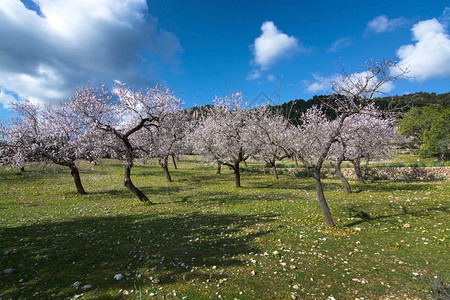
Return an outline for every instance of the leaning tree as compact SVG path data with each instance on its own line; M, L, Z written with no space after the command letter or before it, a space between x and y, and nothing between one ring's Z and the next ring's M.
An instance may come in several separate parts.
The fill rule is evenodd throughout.
M301 147L311 145L301 140L303 139L307 140L312 138L311 143L316 139L316 129L312 120L318 117L320 128L325 121L321 113L312 110L306 113L303 118L303 123L300 127L297 136L298 146L293 148L298 153L298 157L312 174L314 179L318 200L321 205L324 214L325 222L328 227L333 227L334 224L329 207L324 195L322 183L320 177L322 166L326 159L330 149L337 139L346 119L351 116L363 112L364 109L373 102L373 97L383 92L387 86L394 80L404 75L404 71L392 76L391 69L397 65L391 60L386 60L379 62L372 60L368 60L365 65L365 71L358 73L353 73L349 74L344 71L333 78L332 83L333 93L328 96L322 104L322 107L333 111L335 118L328 129L322 133L321 141L317 141L313 144L319 145L313 154L309 151L301 150Z
M124 175L123 184L136 196L142 201L147 203L151 203L147 196L139 189L134 185L131 179L131 171L139 147L133 141L133 135L144 128L159 127L166 116L180 109L182 102L167 88L157 84L154 88L149 88L145 91L141 90L135 90L123 83L117 83L112 94L106 90L104 86L100 88L86 87L79 89L71 100L71 107L83 121L86 126L91 126L102 133L102 137L101 141L104 147L115 157L121 161L124 169Z

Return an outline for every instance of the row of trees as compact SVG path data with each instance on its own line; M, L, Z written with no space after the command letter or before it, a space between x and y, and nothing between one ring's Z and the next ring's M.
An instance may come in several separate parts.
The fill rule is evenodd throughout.
M236 187L240 187L240 164L253 157L266 160L273 168L274 174L277 178L275 163L287 157L298 159L312 173L318 197L328 226L334 225L323 191L320 173L324 161L333 161L347 192L351 192L350 187L340 171L340 164L345 160L352 162L358 170L361 160L384 154L394 135L393 121L385 117L373 104L371 100L384 84L394 79L389 72L392 62L387 60L380 63L372 61L366 65L366 71L355 75L343 74L334 80L334 91L320 107L312 107L302 114L296 126L280 113L265 106L251 109L244 105L242 94L238 93L222 98L216 98L213 105L204 114L193 120L189 120L181 109L182 102L168 89L159 85L146 91L133 89L125 84L119 82L111 93L103 87L83 87L67 102L56 107L48 105L42 109L28 102L13 103L16 114L9 126L1 126L0 157L2 163L23 166L27 161L46 160L70 168L78 193L85 194L76 162L81 159L92 161L105 157L113 157L121 160L124 170L123 184L142 201L151 203L148 197L134 185L131 179L131 170L136 159L157 158L169 181L168 159L191 149L196 153L220 165L227 165L234 170ZM335 118L329 119L324 110L332 110Z

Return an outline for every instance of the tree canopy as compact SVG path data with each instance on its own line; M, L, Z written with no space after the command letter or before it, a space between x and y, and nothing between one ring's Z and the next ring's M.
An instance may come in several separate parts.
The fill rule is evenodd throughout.
M440 105L429 105L431 106L415 107L406 112L402 119L398 120L399 128L399 132L403 135L411 139L412 145L419 148L419 154L437 157L441 160L446 160L449 158L450 150L450 106L444 107Z

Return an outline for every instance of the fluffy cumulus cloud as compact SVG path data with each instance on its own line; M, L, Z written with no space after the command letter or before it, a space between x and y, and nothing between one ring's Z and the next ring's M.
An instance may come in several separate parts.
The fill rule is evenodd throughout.
M274 23L270 21L267 21L262 24L261 29L262 35L255 39L254 46L254 59L255 63L264 69L272 65L278 60L287 56L289 56L301 49L300 48L298 40L294 37L286 34L278 30Z
M398 64L400 68L408 70L407 76L413 80L417 80L421 81L436 77L443 78L450 77L450 39L444 24L435 19L430 19L415 24L412 29L413 39L414 43L401 46L396 53L400 60ZM402 71L398 68L393 68L392 71L394 75Z
M254 44L250 47L252 48L254 57L252 63L260 69L255 69L249 74L248 79L256 79L260 77L262 71L267 70L277 62L282 59L290 57L303 49L299 43L298 39L293 36L290 36L278 30L274 23L270 21L265 21L261 27L261 35L255 39Z
M179 65L178 55L182 50L176 35L158 28L157 19L152 17L149 13L146 0L123 0L119 1L107 0L54 0L26 1L27 7L19 0L3 0L0 9L0 18L2 22L0 29L0 36L9 38L0 38L0 88L3 92L0 99L3 103L14 95L42 101L64 99L71 95L76 87L88 82L109 83L114 79L126 80L138 85L146 81L156 80L155 69L162 65Z
M408 23L406 19L402 17L393 19L389 19L386 15L381 15L376 17L367 24L366 33L374 32L375 33L381 33L386 32L393 31L399 27L404 25Z

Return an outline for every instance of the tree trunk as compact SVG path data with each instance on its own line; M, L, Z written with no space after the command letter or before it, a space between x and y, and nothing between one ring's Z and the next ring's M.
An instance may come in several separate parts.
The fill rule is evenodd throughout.
M275 161L274 161L269 162L271 163L273 175L274 175L275 179L279 179L278 172L276 166Z
M216 174L221 174L221 168L222 164L218 161L217 162L217 169Z
M327 227L334 227L334 223L331 214L330 210L327 203L324 195L323 188L320 178L320 170L315 169L312 172L315 183L316 191L318 196L318 200L322 208L323 213L325 218L325 222Z
M350 187L349 183L343 174L341 170L341 164L343 160L342 158L339 158L337 161L336 165L334 166L336 174L337 174L343 185L344 189L346 193L352 193L351 187Z
M368 155L366 158L365 167L368 168L369 166L370 158Z
M141 202L152 204L152 202L148 199L146 195L136 187L134 185L131 180L131 173L132 163L124 163L124 179L123 183L134 195L138 197Z
M159 159L159 163L162 168L163 168L167 181L172 182L172 180L168 167L168 157L163 158L165 159Z
M246 160L243 160L244 166L247 167L248 167Z
M237 188L241 187L240 178L240 173L239 162L235 162L233 168L235 176L235 185Z
M69 166L71 170L71 174L74 180L76 186L77 192L77 193L82 194L87 194L82 184L78 168L75 164L72 164Z
M175 157L175 154L171 154L172 160L173 161L174 169L177 169L177 165Z
M298 168L299 168L298 160L296 155L294 155L293 159L294 157L295 167Z
M357 159L349 161L353 164L357 181L361 183L365 183L365 181L362 174L360 163L360 159Z
M25 172L25 167L23 166L20 167L20 172L23 172L21 173Z

